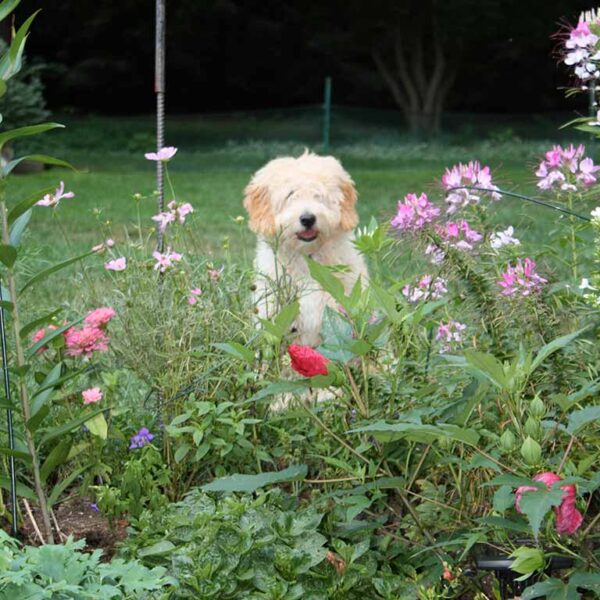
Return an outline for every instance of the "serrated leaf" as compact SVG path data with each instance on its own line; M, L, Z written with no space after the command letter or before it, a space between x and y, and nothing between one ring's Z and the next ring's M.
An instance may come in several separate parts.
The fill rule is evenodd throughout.
M235 474L215 480L200 487L203 491L220 492L241 492L252 493L261 488L278 483L303 480L306 476L308 472L308 466L303 464L291 466L281 471L275 472L270 472L254 475Z
M575 411L569 414L567 430L571 435L576 435L587 425L594 422L599 425L600 421L600 405L590 406L583 409Z
M519 502L519 506L522 513L526 515L532 529L535 539L537 540L542 522L545 517L552 508L561 504L565 492L559 488L552 489L539 489L535 491L529 491L523 492Z
M511 570L512 570L523 575L528 575L537 571L544 566L544 555L540 549L525 546L521 546L514 551L509 557L515 559L511 564Z

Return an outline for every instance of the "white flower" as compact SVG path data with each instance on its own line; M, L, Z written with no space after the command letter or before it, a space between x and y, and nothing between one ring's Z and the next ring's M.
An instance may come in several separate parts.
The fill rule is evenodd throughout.
M593 290L595 289L590 283L588 278L582 278L581 282L579 286L579 289L584 290L588 289Z
M600 221L600 206L598 206L591 212L591 216L593 220L597 220Z
M495 232L490 237L490 244L493 249L498 249L510 245L520 245L520 241L513 237L514 232L514 228L510 225L505 231Z

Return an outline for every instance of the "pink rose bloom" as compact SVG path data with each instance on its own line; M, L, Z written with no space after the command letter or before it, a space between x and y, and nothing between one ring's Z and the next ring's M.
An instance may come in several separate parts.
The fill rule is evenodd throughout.
M102 307L89 312L85 318L84 323L89 326L95 328L102 329L116 314L113 308L107 307Z
M46 194L41 200L36 203L37 206L51 207L55 207L59 204L61 199L72 198L76 195L72 192L64 192L65 186L63 181L61 181L58 187L53 194Z
M86 405L98 402L102 399L103 395L99 387L95 387L86 390L82 392L83 404Z
M579 510L575 507L576 497L576 489L574 484L568 484L560 487L564 492L562 501L560 505L554 508L556 519L556 529L557 533L571 535L577 531L583 522L583 517ZM555 483L559 482L562 478L556 474L551 472L544 472L537 475L533 478L534 481L544 483L551 490ZM517 490L515 496L515 507L517 511L521 513L520 503L523 493L528 492L536 492L537 488L530 486L520 486Z
M125 270L127 266L127 262L125 257L122 257L109 261L105 264L105 269L115 271L121 271Z
M168 162L177 152L178 149L175 147L164 147L156 152L151 152L144 155L147 160L164 162Z
M73 328L65 333L66 355L74 357L79 356L90 357L94 351L105 352L108 350L108 344L109 340L107 335L100 329L86 325L80 330Z

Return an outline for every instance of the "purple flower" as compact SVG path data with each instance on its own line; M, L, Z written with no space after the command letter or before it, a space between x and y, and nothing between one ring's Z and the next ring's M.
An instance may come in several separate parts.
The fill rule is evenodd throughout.
M100 512L100 510L96 503L90 503L90 509L94 512Z
M130 443L129 448L130 450L143 447L148 444L154 439L154 435L150 433L146 427L142 427L135 435L130 438Z

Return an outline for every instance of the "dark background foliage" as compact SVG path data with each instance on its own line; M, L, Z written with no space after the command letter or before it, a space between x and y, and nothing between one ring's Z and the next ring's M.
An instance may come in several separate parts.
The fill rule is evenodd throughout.
M567 106L559 87L569 84L565 68L556 69L555 40L551 38L563 22L576 23L579 12L590 7L589 1L529 0L338 0L282 2L278 0L167 0L167 66L168 108L170 112L197 112L279 107L317 103L321 100L324 76L333 76L335 103L375 107L395 107L395 102L373 61L374 51L391 61L394 55L394 43L400 36L408 62L415 60L414 50L422 43L425 73L434 67L430 62L436 41L442 45L445 62L444 75L450 85L444 102L446 110L478 112L519 112L563 109ZM28 44L30 58L37 57L55 65L44 74L50 108L109 113L135 113L153 110L154 8L153 0L54 0L43 3ZM18 21L40 7L40 0L24 0L18 12Z

